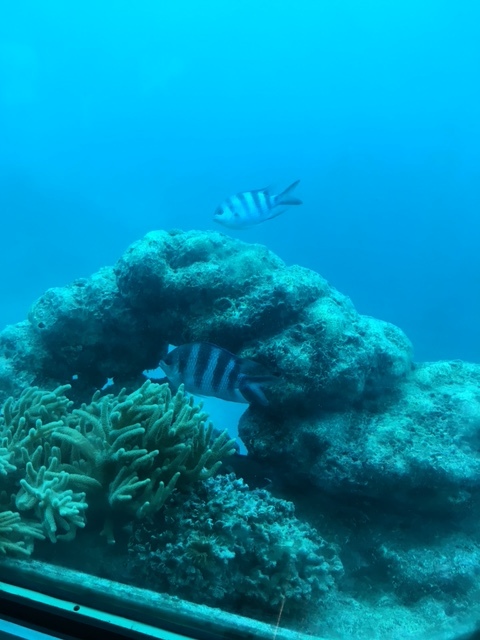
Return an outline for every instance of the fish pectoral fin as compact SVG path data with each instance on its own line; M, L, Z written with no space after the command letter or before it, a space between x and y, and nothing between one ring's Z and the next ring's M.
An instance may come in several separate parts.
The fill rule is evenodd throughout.
M252 193L264 193L267 195L269 195L271 190L272 190L272 186L270 185L264 188L253 190Z
M268 406L269 402L262 388L262 383L258 379L254 378L245 378L240 385L239 390L241 394L245 399L249 403L255 403L259 404L263 406Z
M248 403L255 403L260 404L263 406L268 406L269 402L264 392L264 388L279 383L280 377L268 373L263 375L246 375L241 381L239 387L239 391Z
M288 209L284 208L279 209L273 208L270 213L266 219L270 219L269 220L277 217L284 213Z
M171 370L171 366L167 364L164 360L160 360L158 367L161 368L165 375L166 376L168 377Z

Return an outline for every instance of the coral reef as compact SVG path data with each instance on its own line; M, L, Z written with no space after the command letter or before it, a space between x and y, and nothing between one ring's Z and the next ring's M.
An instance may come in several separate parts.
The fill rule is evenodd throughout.
M77 485L88 487L95 482L103 489L108 508L121 511L123 515L141 518L154 513L161 508L176 486L185 488L193 483L211 476L220 468L222 458L234 453L234 443L225 432L212 439L213 424L204 425L208 416L194 402L193 396L186 399L182 385L173 397L167 384L159 385L146 381L141 388L129 395L123 389L117 397L111 394L101 397L98 391L89 405L84 404L81 409L74 409L68 418L66 427L56 429L52 437L69 448L67 456ZM113 541L110 523L107 521L106 536Z
M157 231L134 243L115 265L66 287L49 290L32 306L28 320L0 331L0 401L7 400L0 429L0 553L29 554L34 546L48 548L51 541L91 535L84 531L88 504L89 527L100 513L107 540L127 522L132 529L128 575L122 574L122 563L114 564L118 574L188 598L255 616L272 615L280 608L297 620L308 610L313 631L322 636L328 623L352 633L405 636L405 624L380 619L379 606L402 617L406 610L416 632L460 615L478 600L479 527L475 515L480 505L480 366L460 362L412 363L412 345L397 326L358 314L349 300L313 271L287 265L264 247L246 244L217 233ZM240 435L250 452L243 467L272 482L272 492L253 490L231 476L215 477L220 461L234 449L226 435L216 436L203 411L180 391L173 397L168 387L143 382L142 370L156 367L169 345L199 341L214 342L238 355L256 360L280 379L268 389L269 407L249 407L240 421ZM91 394L113 376L115 394Z
M66 394L71 387L63 386L50 393L29 387L16 402L11 398L5 403L0 428L0 474L2 478L2 505L4 513L0 529L0 548L5 552L11 550L32 551L32 538L45 536L55 543L58 539L72 540L78 529L85 526L85 512L89 502L99 505L105 519L103 534L113 543L113 524L116 512L120 509L122 516L142 518L159 511L176 486L185 488L216 473L221 464L221 459L233 453L235 447L225 431L213 438L213 424L204 425L207 416L191 398L186 398L182 386L173 397L167 385L159 385L146 381L141 388L128 395L124 389L116 396L95 394L91 403L76 410ZM32 525L31 521L40 523L40 529Z
M198 486L196 491L190 495L177 494L153 523L143 522L135 525L129 546L129 569L136 582L157 591L163 591L244 614L269 618L273 614L277 615L281 606L285 616L307 609L313 602L315 607L325 606L330 591L344 572L335 547L325 542L315 530L295 517L293 503L272 497L267 490L250 490L244 482L233 475L213 477Z

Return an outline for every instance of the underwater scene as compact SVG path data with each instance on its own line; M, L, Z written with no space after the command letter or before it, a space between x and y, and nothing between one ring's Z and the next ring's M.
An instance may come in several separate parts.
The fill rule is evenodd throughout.
M208 1L68 2L27 0L0 6L0 444L0 590L21 577L40 593L66 592L67 575L76 602L75 582L97 607L119 588L132 609L148 601L150 619L169 630L188 616L191 638L354 639L472 638L480 618L480 213L480 5L475 2L296 2Z

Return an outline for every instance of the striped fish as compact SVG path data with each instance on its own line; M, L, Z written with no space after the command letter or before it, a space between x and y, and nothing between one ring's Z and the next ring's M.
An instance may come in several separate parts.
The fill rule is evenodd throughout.
M239 193L228 198L218 207L214 214L214 221L227 227L239 229L253 226L275 217L283 213L288 205L298 205L303 204L301 200L291 195L298 184L299 179L281 193L277 195L272 194L269 188L267 188Z
M275 377L270 374L258 363L238 357L226 350L213 344L200 342L181 345L170 351L160 365L171 384L176 387L183 383L187 391L195 395L212 396L228 401L244 403L258 403L265 406L269 404L262 386L275 381Z

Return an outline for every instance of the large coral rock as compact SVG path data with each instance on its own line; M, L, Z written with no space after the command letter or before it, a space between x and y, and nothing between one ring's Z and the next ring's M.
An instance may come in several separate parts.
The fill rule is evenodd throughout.
M176 345L191 341L211 341L240 355L257 359L280 377L270 393L272 410L320 411L326 408L346 407L393 389L411 370L411 345L401 330L387 323L359 315L349 301L316 273L298 266L287 266L267 248L238 241L214 232L151 232L130 247L113 268L106 267L87 279L79 280L66 287L48 290L31 308L28 324L8 329L11 335L18 333L14 350L7 345L13 342L0 333L0 358L13 359L14 372L29 371L28 384L53 385L69 381L74 374L88 394L112 376L119 385L137 383L143 369L156 367L169 343Z
M48 289L32 306L27 321L9 326L0 333L0 401L8 395L16 395L24 388L33 384L48 388L74 380L77 391L84 390L86 397L90 397L93 390L102 386L109 377L116 377L120 383L138 383L143 369L156 366L160 357L166 352L167 346L156 333L152 335L145 318L132 312L124 298L119 293L112 268L105 267L86 279L77 280L68 286Z
M165 345L157 334L152 335L145 318L132 312L127 302L119 293L112 268L103 268L89 278L75 281L68 287L49 289L33 306L28 316L33 330L38 335L51 357L43 360L43 371L51 376L55 375L67 378L75 374L82 380L88 380L92 386L102 385L108 377L115 376L120 380L128 380L140 374L145 367L156 365Z
M392 388L407 375L411 367L411 345L401 330L387 323L359 315L349 300L328 284L320 275L299 266L287 266L265 247L243 243L218 233L180 232L152 232L129 248L115 267L119 289L130 307L144 315L162 338L176 345L191 341L211 341L242 355L257 359L282 378L272 393L274 407L294 402L299 410L310 410L327 406L344 406Z
M259 461L280 471L283 478L305 491L307 487L351 501L353 495L373 498L389 506L393 503L431 512L466 512L479 501L480 479L480 366L454 361L419 365L410 378L399 387L396 395L372 406L325 412L322 416L300 417L294 413L286 413L283 418L248 410L241 419L239 432L251 455Z
M42 368L42 359L47 355L41 342L35 334L29 322L23 321L14 325L10 325L0 332L0 405L9 396L19 395L23 389L35 384L36 375ZM53 388L58 385L54 382L46 386Z

